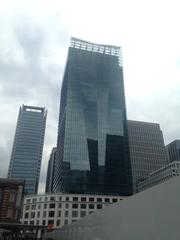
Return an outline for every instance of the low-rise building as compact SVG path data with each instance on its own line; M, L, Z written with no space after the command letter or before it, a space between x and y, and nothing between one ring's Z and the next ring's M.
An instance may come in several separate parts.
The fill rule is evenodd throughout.
M142 181L139 181L137 184L137 188L138 192L142 191L153 186L161 183L168 180L169 179L176 176L180 176L180 161L174 161L159 169L150 173L148 177Z
M96 211L104 208L110 204L121 201L126 197L114 196L92 195L76 194L72 194L55 193L51 194L37 195L32 195L26 196L24 200L23 213L21 221L23 224L51 226L54 228L58 228L71 223L75 222L81 218L86 216Z
M0 181L0 222L17 222L20 220L21 212L22 209L21 209L23 201L24 185L24 180L12 179L1 178Z

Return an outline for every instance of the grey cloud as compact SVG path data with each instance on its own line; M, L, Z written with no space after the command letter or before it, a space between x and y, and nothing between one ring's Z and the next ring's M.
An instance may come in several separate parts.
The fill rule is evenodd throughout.
M47 125L45 139L44 153L42 162L41 181L41 186L44 186L45 179L47 168L47 161L49 157L49 149L56 144L57 134L57 126L59 106L60 87L64 66L63 66L57 62L46 61L45 68L43 65L44 57L48 58L51 53L51 40L53 45L55 41L58 48L62 48L66 45L68 36L67 32L59 27L58 31L56 32L57 29L53 29L53 24L55 23L55 19L51 20L49 25L37 23L30 19L23 16L20 22L18 18L14 23L11 23L15 41L11 48L11 49L20 48L24 56L24 62L18 65L15 59L6 59L6 55L0 55L0 87L2 87L1 91L0 100L2 105L6 106L6 109L0 107L0 125L1 137L6 139L6 145L3 140L0 143L0 176L5 177L7 173L15 130L19 106L23 104L29 104L43 106L48 109ZM12 120L6 122L7 115ZM2 34L7 29L0 29ZM44 52L46 52L46 56L44 56Z
M155 122L159 123L163 132L164 138L166 144L174 140L175 139L179 139L180 137L180 125L179 121L180 111L180 106L179 97L180 87L176 87L176 89L171 90L164 92L159 92L150 97L147 97L143 99L139 98L134 99L130 101L129 102L127 97L127 101L128 117L130 119L142 120L143 121Z

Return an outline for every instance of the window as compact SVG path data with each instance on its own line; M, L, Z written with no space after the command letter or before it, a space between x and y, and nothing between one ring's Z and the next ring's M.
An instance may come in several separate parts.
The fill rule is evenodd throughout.
M108 203L110 202L110 199L109 198L105 198L105 202Z
M94 198L89 198L89 202L94 202Z
M94 204L89 204L89 209L94 209Z
M56 226L60 226L60 221L59 218L56 222Z
M49 211L49 217L54 217L54 213L56 212L52 211Z
M30 221L30 225L34 225L34 221Z
M15 198L15 194L14 193L10 193L9 202L12 202L10 203L14 202Z
M62 197L59 197L59 201L62 201Z
M29 210L30 208L30 206L28 204L25 208L25 210Z
M83 202L86 202L86 197L81 197L81 201Z
M64 221L64 225L67 225L68 224L68 220L67 219Z
M68 217L68 211L65 211L65 217Z
M78 211L72 211L72 217L78 217Z
M30 203L30 199L27 199L26 202L28 205Z
M47 204L44 204L44 209L47 209Z
M31 212L31 218L35 218L35 212Z
M48 197L45 197L44 201L45 199L45 203L46 201L47 203Z
M32 201L32 203L36 203L36 198L33 198Z
M46 211L43 212L43 217L46 217Z
M28 223L28 221L24 221L24 224L27 225Z
M36 225L39 225L39 220L37 220L36 223Z
M41 217L40 216L40 211L38 211L37 214L37 218Z
M48 223L48 225L52 224L53 225L54 224L54 220L49 220Z
M69 204L67 202L65 205L66 210L69 206Z
M38 208L39 209L41 209L41 205L39 203Z
M78 208L78 204L72 204L72 208L77 209Z
M34 203L31 207L31 210L35 210L36 209L36 205Z
M46 226L44 225L46 225L46 220L43 220L42 225Z
M55 203L51 203L50 205L49 203L49 208L55 208Z
M61 208L62 206L62 204L60 202L58 205L58 208Z
M58 211L58 217L61 217L61 211Z
M86 209L86 204L81 204L81 209Z
M27 219L29 217L29 213L25 213L25 214L24 218Z
M89 214L91 214L95 211L89 211Z
M77 219L73 219L72 222L73 223L77 222Z
M112 201L113 203L118 201L116 200L118 199L113 198Z
M85 217L86 215L86 211L81 211L80 213L80 217Z
M78 201L78 197L73 197L73 201Z
M55 201L55 197L50 197L50 201Z
M69 197L66 197L66 201L69 201Z
M97 209L102 209L102 205L101 204L97 204Z
M43 201L42 200L41 196L39 199L39 202Z
M102 202L102 198L97 198L97 202Z

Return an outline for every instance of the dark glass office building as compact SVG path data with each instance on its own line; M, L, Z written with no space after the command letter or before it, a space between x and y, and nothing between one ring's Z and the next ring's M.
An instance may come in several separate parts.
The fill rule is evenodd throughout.
M123 77L123 70L121 56L121 48L115 46L95 44L77 39L72 37L68 55L61 92L61 97L58 134L57 153L53 191L59 191L73 193L115 194L120 195L130 195L132 192L132 181L127 129L127 125Z
M46 183L45 192L47 193L51 193L53 190L53 183L54 177L55 165L56 157L57 149L58 148L54 147L51 152L49 162L48 160L47 174L46 179Z
M40 171L42 155L43 146L45 129L47 112L44 108L22 105L24 106L20 107L15 136L14 141L11 157L8 173L8 178L16 178L25 180L25 194L33 194L37 193L39 180Z

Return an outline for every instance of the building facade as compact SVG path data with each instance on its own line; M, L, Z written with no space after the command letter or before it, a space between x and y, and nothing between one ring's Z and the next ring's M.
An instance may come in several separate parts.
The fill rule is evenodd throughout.
M151 187L166 181L171 178L174 177L180 176L180 162L178 161L174 161L159 169L149 174L149 175L144 181L140 181L138 184L138 192L139 192Z
M0 222L19 222L21 214L23 201L24 187L24 181L15 179L9 179L1 178L0 181Z
M45 192L47 193L51 193L53 190L53 183L54 175L55 165L56 157L57 149L55 146L52 150L49 161L48 162L47 174L46 179L46 185Z
M95 44L72 38L68 54L67 60L61 92L61 98L57 147L57 158L53 191L63 191L61 192L92 194L128 195L132 194L132 180L128 141L126 111L124 94L123 71L121 56L121 50L119 47Z
M169 143L166 147L167 151L169 156L170 162L176 161L180 161L180 140L174 140L173 142Z
M73 223L86 216L101 209L103 209L113 203L120 202L124 199L124 197L96 195L74 194L66 194L58 193L56 194L52 194L36 195L26 196L24 200L22 219L21 220L22 224L35 225L42 225L46 226L50 225L54 228L59 228L63 226L68 224Z
M39 180L40 171L44 138L45 129L47 112L44 108L22 105L24 106L20 107L15 136L14 141L8 173L8 178L16 178L25 180L25 194L32 194L37 192Z
M152 172L168 164L169 160L165 147L164 142L163 135L161 130L159 124L155 123L144 122L138 121L128 120L128 127L129 141L131 161L132 170L133 178L133 188L135 193L137 189L137 183L143 179L144 179Z

